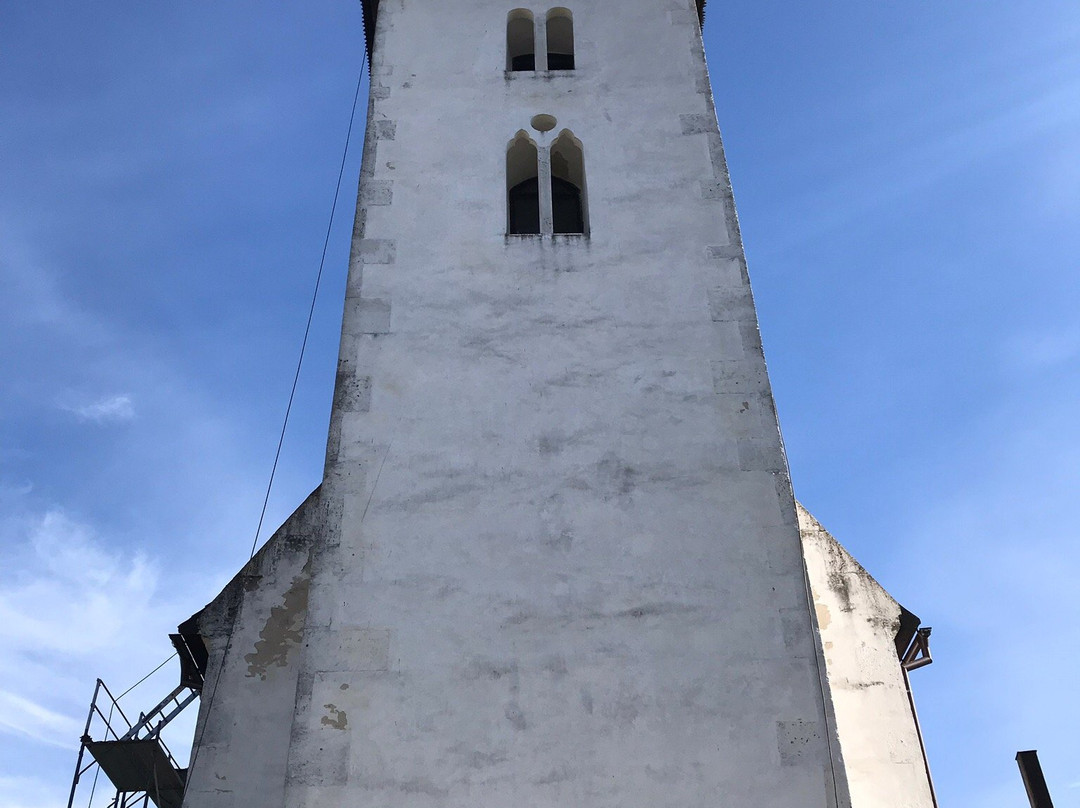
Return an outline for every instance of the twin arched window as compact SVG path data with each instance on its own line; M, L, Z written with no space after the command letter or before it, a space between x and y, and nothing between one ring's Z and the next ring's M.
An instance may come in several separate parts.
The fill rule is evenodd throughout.
M587 230L584 163L582 144L570 131L564 129L550 144L540 146L522 129L508 145L506 160L507 202L507 234L518 235L586 234ZM528 9L518 8L509 12L507 20L507 70L511 72L575 70L574 24L572 12L567 8L555 7L539 20ZM556 120L548 115L538 115L533 120L533 127L546 134L556 126Z
M582 143L568 130L563 130L548 147L540 149L523 129L510 142L507 152L507 170L508 234L585 234L587 229L584 161Z
M517 72L543 70L575 70L574 32L572 11L558 6L548 11L542 25L537 26L534 14L526 9L515 9L509 13L507 25L507 70Z

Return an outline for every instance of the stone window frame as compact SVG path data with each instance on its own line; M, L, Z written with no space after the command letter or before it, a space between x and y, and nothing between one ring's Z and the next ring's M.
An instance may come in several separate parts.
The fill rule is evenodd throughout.
M505 230L507 237L526 238L550 238L555 236L569 238L590 238L590 223L587 185L588 175L585 165L585 146L569 127L561 127L558 132L541 132L531 135L523 129L517 131L506 145L504 189L505 213ZM510 191L518 184L510 185L510 149L523 140L527 141L536 150L537 166L536 178L538 184L540 233L511 233ZM582 231L577 233L555 233L552 188L551 150L565 138L569 138L581 163L576 167L580 177L580 184L571 182L580 193ZM568 182L571 178L558 178Z
M573 10L564 6L556 6L539 13L525 7L514 8L507 14L507 25L505 70L507 77L548 74L563 75L572 74L577 71L577 32ZM549 21L554 18L569 20L570 46L570 56L574 63L573 68L551 70L548 66L549 57L547 28ZM534 41L533 46L534 66L532 70L514 70L512 66L513 57L512 53L511 26L515 21L527 19L532 23Z

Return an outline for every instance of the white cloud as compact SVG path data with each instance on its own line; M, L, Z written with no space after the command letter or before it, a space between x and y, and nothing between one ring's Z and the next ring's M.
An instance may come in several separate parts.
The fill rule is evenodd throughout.
M124 422L132 420L136 416L131 396L124 394L119 394L105 397L96 401L82 404L76 404L60 403L61 408L74 414L82 421L102 424Z
M72 739L80 734L81 728L77 719L51 710L31 700L5 690L0 690L0 731L7 731L26 736L34 740L64 748L70 748Z
M117 547L117 540L58 508L35 513L16 491L0 487L0 497L6 496L7 513L0 512L0 690L0 808L41 808L64 804L96 677L101 678L120 699L129 719L150 707L176 685L177 664L170 661L125 697L126 689L172 654L165 634L192 611L183 601L192 580L170 566L169 587L161 585L160 563L140 552ZM178 760L185 761L194 735L195 710L190 709L165 729L166 742ZM112 790L106 778L99 779L93 808L104 808ZM80 786L78 802L85 806L95 768L90 769ZM89 733L96 739L105 736L102 721L96 718Z
M56 265L19 232L18 220L3 220L0 229L0 315L0 361L7 383L0 386L0 416L21 439L0 448L0 808L40 808L63 805L96 677L118 695L172 653L166 634L212 597L246 559L247 543L261 502L265 465L248 469L250 452L235 444L236 424L227 420L219 399L206 400L203 378L193 379L158 352L137 327L83 301L68 277L77 267ZM122 439L53 445L48 411L91 426L124 425ZM129 717L150 708L177 684L175 659L121 701ZM169 747L182 762L193 734L194 708L167 727ZM311 488L304 479L287 494L290 471L283 467L274 496L291 509Z
M77 714L86 708L80 705L92 685L92 670L102 670L102 660L129 642L137 647L132 653L142 661L148 648L154 648L166 604L159 604L157 567L141 554L109 551L89 527L57 510L0 523L0 542L12 555L19 554L18 563L4 565L13 570L0 584L0 643L6 651L0 665L0 733L14 734L48 744L74 747L81 730Z
M0 775L0 808L56 808L64 800L63 787L40 779L22 776L8 776Z

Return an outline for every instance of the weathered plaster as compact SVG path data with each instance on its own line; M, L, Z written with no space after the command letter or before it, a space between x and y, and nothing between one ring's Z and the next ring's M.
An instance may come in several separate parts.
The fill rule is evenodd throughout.
M322 517L317 489L211 604L199 614L199 629L210 652L210 665L206 674L195 738L197 746L184 804L220 808L249 805L254 793L264 806L283 805L285 769L299 667L299 650L306 613L310 565L309 551Z
M931 787L905 679L898 659L894 639L900 624L901 607L870 575L806 510L799 506L799 518L808 573L811 583L840 743L848 775L853 808L934 808Z
M775 414L693 0L623 0L616 13L598 0L573 5L577 70L525 76L503 71L507 5L490 0L420 3L385 0L374 29L369 111L323 485L294 519L244 572L256 585L207 612L213 666L224 665L194 770L186 806L459 806L563 803L632 808L722 803L820 808L850 804L807 592L796 512ZM507 237L504 149L540 113L559 120L551 133L529 132L544 147L565 128L583 143L591 236ZM294 589L302 576L310 577L303 621ZM218 775L230 778L230 797L215 790ZM306 542L286 551L287 538L301 531Z
M304 570L286 591L281 605L273 607L255 645L254 651L244 656L249 676L257 676L265 681L270 666L285 667L289 664L289 654L299 645L306 611L309 578Z

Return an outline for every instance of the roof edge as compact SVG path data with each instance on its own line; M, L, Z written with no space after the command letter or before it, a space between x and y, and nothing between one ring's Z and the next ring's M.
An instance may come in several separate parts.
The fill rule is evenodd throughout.
M369 62L372 56L380 0L361 0L362 14L366 48ZM703 27L707 0L696 0L699 18L699 22Z

